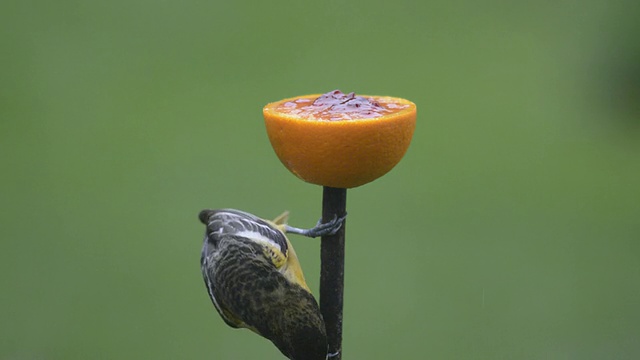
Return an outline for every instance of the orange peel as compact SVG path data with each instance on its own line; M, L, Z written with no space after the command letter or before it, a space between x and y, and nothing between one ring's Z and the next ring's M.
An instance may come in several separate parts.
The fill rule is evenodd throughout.
M285 167L298 177L307 182L324 186L339 188L354 188L370 182L389 172L401 159L407 151L415 129L417 109L414 103L405 99L392 97L362 95L362 97L384 105L393 104L388 113L373 117L334 121L315 117L303 112L292 113L286 108L296 101L311 102L322 95L315 94L290 98L268 104L264 107L263 112L268 137L278 157Z

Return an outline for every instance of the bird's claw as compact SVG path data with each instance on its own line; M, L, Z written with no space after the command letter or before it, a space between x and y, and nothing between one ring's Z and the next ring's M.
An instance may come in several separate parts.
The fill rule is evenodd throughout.
M292 233L314 238L320 236L332 235L336 234L343 224L346 218L346 214L339 218L335 215L332 220L326 223L322 223L322 218L318 221L315 227L308 229L303 229L292 227L287 225L285 229L286 233Z
M346 214L339 218L335 214L333 219L326 223L322 223L322 219L319 219L315 227L311 229L309 229L312 234L316 235L311 237L314 237L328 235L335 235L339 230L344 222L346 218Z

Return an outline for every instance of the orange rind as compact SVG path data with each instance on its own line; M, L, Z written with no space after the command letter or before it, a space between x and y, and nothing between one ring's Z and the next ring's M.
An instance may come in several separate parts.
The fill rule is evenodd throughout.
M264 107L263 111L268 137L278 157L285 167L302 180L319 185L338 188L354 188L370 182L389 172L401 159L408 149L415 127L417 109L413 102L400 98L381 96L367 96L355 97L359 100L366 99L376 106L381 106L383 111L370 111L362 117L345 110L343 105L331 114L321 113L327 106L315 110L308 105L321 97L342 92L334 92L321 95L308 95L291 98L268 104ZM353 99L355 95L347 94Z

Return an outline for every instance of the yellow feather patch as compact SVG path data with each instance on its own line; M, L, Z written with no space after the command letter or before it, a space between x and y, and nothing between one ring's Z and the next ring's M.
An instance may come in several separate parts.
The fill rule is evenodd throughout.
M285 227L287 223L289 212L285 211L271 222L274 226L276 228L282 232L287 242L288 249L288 253L284 255L284 262L280 265L276 265L276 266L285 277L291 282L297 284L309 292L311 292L307 284L306 283L302 269L296 253L293 247L285 233ZM281 260L278 256L276 261L273 256L270 256L272 260L275 264Z
M267 258L269 258L276 268L280 269L287 261L287 254L282 252L274 246L270 244L264 244L264 253Z
M290 281L299 285L303 288L309 292L311 292L307 284L306 283L302 269L294 249L287 237L287 241L289 248L289 253L286 264L280 269L281 273Z

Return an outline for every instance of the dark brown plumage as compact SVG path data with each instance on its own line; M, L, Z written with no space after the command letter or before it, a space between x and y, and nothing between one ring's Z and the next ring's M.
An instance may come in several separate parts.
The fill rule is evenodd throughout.
M325 360L327 353L327 342L325 328L317 303L307 288L292 247L287 238L277 225L240 211L226 209L222 210L204 210L199 217L207 226L202 252L201 263L203 276L212 301L225 322L232 327L246 327L272 341L288 359L303 360Z

